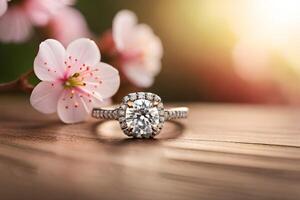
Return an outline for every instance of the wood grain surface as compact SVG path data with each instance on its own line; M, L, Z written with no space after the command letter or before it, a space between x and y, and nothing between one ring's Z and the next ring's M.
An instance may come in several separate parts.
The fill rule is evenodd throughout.
M91 119L86 123L71 125L65 125L60 122L55 115L41 115L30 107L28 97L18 96L1 96L0 97L0 200L13 199L73 199L147 199L151 200L158 199L233 199L268 199L277 200L289 199L300 200L300 109L294 107L211 104L188 104L191 112L189 118L181 123L167 123L158 139L148 140L127 139L122 133L117 122L111 121L101 122Z

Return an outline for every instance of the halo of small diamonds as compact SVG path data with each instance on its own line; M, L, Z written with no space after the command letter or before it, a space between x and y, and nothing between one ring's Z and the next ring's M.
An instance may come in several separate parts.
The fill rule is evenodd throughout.
M121 128L126 135L131 137L138 138L151 138L159 134L163 126L165 119L165 113L163 104L160 97L156 94L145 92L139 92L135 93L131 93L124 97L122 102L118 110L119 119L118 117Z

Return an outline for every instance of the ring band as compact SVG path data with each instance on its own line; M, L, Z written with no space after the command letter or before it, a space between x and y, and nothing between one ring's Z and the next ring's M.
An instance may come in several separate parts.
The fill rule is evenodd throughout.
M118 114L119 108L112 109L94 108L92 112L92 117L96 118L97 119L113 120L117 120L119 119L119 115ZM188 108L186 107L176 107L178 108L173 108L165 110L164 113L165 121L168 120L173 120L178 119L187 118L188 110Z
M119 107L113 109L97 108L92 109L92 117L97 119L114 120L118 120L123 131L127 136L138 138L151 138L159 134L162 128L165 121L178 119L187 118L189 109L186 107L182 107L167 109L164 108L161 98L157 95L152 93L144 92L140 92L136 93L131 93L124 97L122 102Z

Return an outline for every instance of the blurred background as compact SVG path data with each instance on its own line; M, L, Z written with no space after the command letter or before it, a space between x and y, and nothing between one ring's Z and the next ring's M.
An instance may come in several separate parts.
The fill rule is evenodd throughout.
M248 0L243 1L233 0L220 1L216 0L158 0L154 1L142 0L78 0L74 6L82 13L89 27L94 34L98 35L111 28L113 18L120 9L130 9L136 13L140 22L149 24L160 38L164 47L164 54L161 73L157 76L154 85L146 90L158 93L167 101L234 102L247 103L282 104L300 104L300 1L294 0ZM33 61L38 49L39 37L37 33L28 41L21 44L8 44L0 43L0 82L5 82L14 79L33 65Z

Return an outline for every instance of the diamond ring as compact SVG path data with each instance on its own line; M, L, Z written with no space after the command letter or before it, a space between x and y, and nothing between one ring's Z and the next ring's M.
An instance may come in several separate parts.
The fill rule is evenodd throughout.
M144 92L139 92L137 93L131 93L124 97L122 102L119 107L114 109L110 109L94 108L92 112L92 117L99 119L118 120L123 131L127 136L137 138L151 138L159 134L162 128L165 121L170 120L183 118L187 118L188 112L188 108L184 107L165 109L163 103L161 99L158 95L152 93Z

